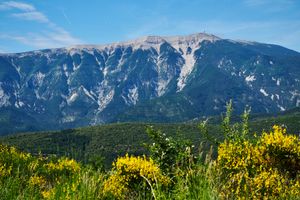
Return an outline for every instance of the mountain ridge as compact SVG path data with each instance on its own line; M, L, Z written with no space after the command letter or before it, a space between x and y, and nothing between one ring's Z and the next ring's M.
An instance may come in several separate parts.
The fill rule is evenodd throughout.
M27 125L34 129L36 123L46 130L56 128L71 128L80 126L123 121L151 121L174 122L190 120L202 116L214 115L223 111L226 102L232 99L239 113L247 106L251 106L255 113L272 113L300 106L300 53L275 45L252 42L243 42L225 39L209 34L199 33L186 36L163 37L157 36L148 36L126 42L113 43L109 45L83 46L79 48L72 47L42 50L20 53L0 55L0 124L7 124L11 127L12 116L22 112L35 123Z
M259 42L250 40L236 39L232 39L222 38L213 34L203 32L199 32L199 33L190 34L186 35L165 36L153 35L149 35L138 37L137 39L133 39L121 41L102 44L77 44L64 47L51 48L47 48L27 51L17 52L4 53L0 53L0 55L9 55L20 54L33 53L37 53L50 50L52 51L64 49L68 50L75 49L82 49L80 50L89 49L103 49L111 47L122 46L127 46L135 44L150 43L154 43L155 45L155 42L150 42L156 38L156 40L161 41L158 43L167 42L172 43L172 41L181 41L184 39L188 41L193 40L191 39L199 38L198 41L205 40L226 40L237 43L246 44L268 44L274 46L282 46L278 44L268 43ZM300 52L292 49L288 49L297 53L300 53Z

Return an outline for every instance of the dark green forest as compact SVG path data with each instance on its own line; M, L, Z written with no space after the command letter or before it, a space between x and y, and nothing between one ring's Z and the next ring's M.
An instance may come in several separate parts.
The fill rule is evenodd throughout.
M203 150L207 149L211 144L204 139L198 127L200 121L194 121L185 123L157 123L153 124L143 123L118 123L58 131L23 133L14 134L0 137L0 143L15 146L21 150L35 154L66 156L70 157L85 163L102 158L106 167L111 166L111 162L115 160L117 156L121 156L127 153L135 155L147 154L145 145L153 143L146 134L146 127L153 126L155 130L160 130L167 135L177 139L189 140L198 148L201 143ZM250 132L254 132L261 133L263 130L267 131L271 130L274 124L283 125L287 128L288 133L298 134L300 129L300 108L296 108L285 112L273 115L250 115ZM220 129L220 123L223 117L213 117L208 120L209 134L213 135L217 137L221 136ZM240 116L233 116L233 122L239 122Z

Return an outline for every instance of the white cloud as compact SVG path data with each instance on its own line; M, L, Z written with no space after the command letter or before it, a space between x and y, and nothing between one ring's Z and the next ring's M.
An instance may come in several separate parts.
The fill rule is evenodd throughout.
M1 10L18 9L24 11L34 11L35 9L33 5L32 7L32 5L20 2L12 1L7 1L0 4L0 10Z
M26 20L39 22L44 23L50 23L50 20L41 12L36 9L33 5L20 2L12 1L8 1L0 4L0 10L12 10L15 12L9 15L16 18L17 18L21 20ZM16 12L17 9L20 12Z
M18 18L22 20L37 21L37 22L48 23L49 21L47 17L42 13L37 11L32 11L32 12L16 13L11 14L11 16L16 17L14 18Z
M33 47L38 48L50 48L61 47L83 43L79 38L74 37L67 31L61 27L52 22L47 16L38 10L32 5L15 1L9 1L0 3L0 10L6 10L14 12L9 14L9 15L20 20L32 21L44 24L44 27L41 27L41 31L34 33L30 31L26 33L22 33L22 35L8 34L4 33L0 34L0 38L10 40L16 41L23 44ZM16 12L17 9L20 12Z
M21 43L27 45L37 48L54 48L68 46L70 45L82 43L79 39L75 38L69 33L66 31L62 29L58 29L50 32L34 33L29 33L22 35L12 35L4 34L0 35L1 40L2 39L6 39L16 41Z

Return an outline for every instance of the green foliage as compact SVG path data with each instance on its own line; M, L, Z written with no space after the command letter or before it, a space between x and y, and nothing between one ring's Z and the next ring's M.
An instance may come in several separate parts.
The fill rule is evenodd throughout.
M158 163L160 167L165 173L170 174L175 173L173 172L179 168L186 168L190 166L194 159L191 153L193 146L190 141L186 140L173 139L172 137L168 137L167 135L163 133L159 130L157 131L152 128L154 127L147 127L147 133L153 143L150 145L148 145L148 150L149 148L151 158L157 163Z
M188 140L184 140L180 138L174 138L170 137L158 130L154 130L153 127L148 127L147 132L153 143L148 146L151 158L157 163L158 163L161 169L171 178L172 182L169 187L168 193L166 193L160 189L155 191L161 199L217 199L217 194L214 189L215 188L212 177L211 161L212 149L204 161L202 158L202 152L197 152L193 150L194 145Z
M240 123L236 122L238 123L231 124L231 120L233 109L232 102L230 99L230 101L226 106L226 114L222 121L221 126L222 132L225 140L230 140L235 141L240 140L244 140L249 137L249 118L250 110L252 109L245 109L243 114L242 115L242 122Z
M222 117L222 120L220 128L221 132L221 137L217 138L218 134L213 134L208 131L207 123L208 125L208 119L199 123L198 127L202 136L207 140L211 142L216 145L219 145L224 140L230 140L234 141L241 140L249 139L251 136L249 135L250 131L249 124L249 116L251 109L245 109L244 112L241 117L242 118L242 122L237 122L233 124L231 122L232 114L233 110L232 101L230 101L226 106L226 112L225 117Z
M250 132L249 123L249 117L251 110L251 108L247 109L246 109L243 114L242 117L242 133L241 138L246 138L248 137Z
M217 136L210 133L209 134L208 127L208 119L206 119L206 120L199 123L198 128L200 132L200 133L204 139L210 142L215 145L217 145L221 142L219 142Z
M218 199L218 194L215 188L216 188L214 184L214 178L212 172L213 172L211 166L210 162L206 164L208 165L198 163L195 167L194 169L190 169L184 172L183 176L178 176L176 177L177 183L175 184L174 193L174 199L209 199L213 200L214 199Z
M93 169L96 170L100 171L104 171L105 170L104 163L104 159L106 159L102 156L98 155L93 155L89 157L88 160L87 164Z

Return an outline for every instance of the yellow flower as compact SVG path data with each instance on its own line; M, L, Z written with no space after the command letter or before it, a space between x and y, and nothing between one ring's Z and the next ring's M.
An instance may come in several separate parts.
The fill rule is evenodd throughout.
M42 197L45 199L50 199L54 190L53 189L51 190L45 190L41 191Z
M286 134L286 130L280 127L275 125L270 133L263 133L261 137L256 137L257 141L256 142L244 141L224 141L218 148L218 156L216 166L224 182L221 189L221 196L226 199L231 198L234 193L236 199L246 199L250 197L254 199L269 199L286 198L296 196L300 194L300 188L299 184L300 178L299 174L300 158L300 141L298 136Z
M48 169L50 171L61 171L65 170L70 172L75 173L80 171L80 167L79 163L77 163L74 159L60 158L57 163L55 163L51 162L45 165L46 169Z
M35 176L31 176L29 180L29 185L35 186L44 187L46 183L46 179L45 181L44 177L40 176L33 175Z
M113 165L113 174L109 178L109 179L105 181L104 186L104 192L109 193L113 195L118 198L123 198L130 189L130 186L144 182L148 184L153 184L160 183L166 186L169 182L169 180L166 176L162 175L160 168L156 165L152 159L148 159L144 156L142 157L128 156L128 153L125 157L121 157L117 159L117 160Z

